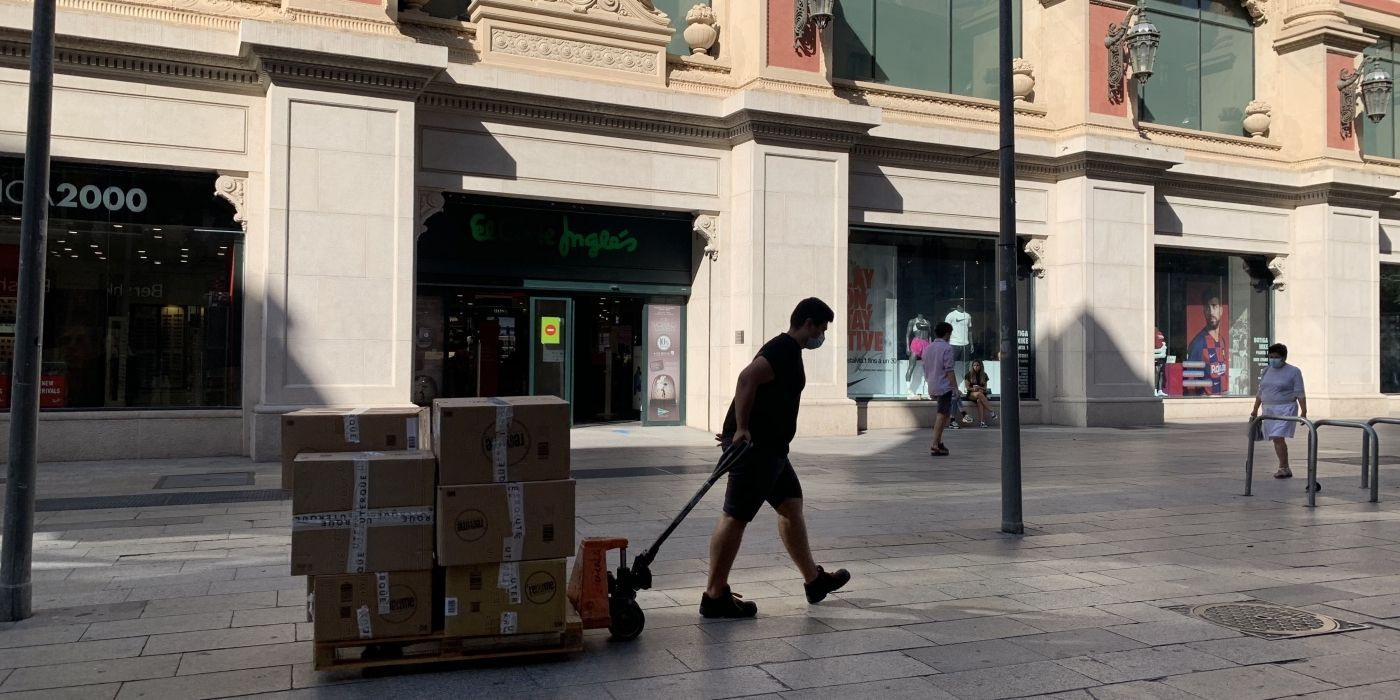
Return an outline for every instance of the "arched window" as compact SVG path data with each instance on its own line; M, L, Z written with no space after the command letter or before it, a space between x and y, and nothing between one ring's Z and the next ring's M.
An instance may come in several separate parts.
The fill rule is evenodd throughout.
M1373 123L1363 117L1357 120L1362 139L1362 150L1364 154L1389 158L1397 158L1397 144L1400 140L1396 135L1400 128L1400 118L1395 118L1397 101L1393 92L1388 117L1379 123ZM1397 67L1400 63L1400 42L1395 37L1382 35L1375 44L1365 49L1364 55L1368 57L1374 56L1380 59L1380 67L1392 76L1399 75Z
M883 83L903 87L993 99L998 95L998 3L992 0L842 0L837 5L834 40L833 73L836 78ZM1014 54L1020 55L1021 0L1013 0Z
M1254 98L1254 35L1249 15L1238 0L1147 0L1149 19L1162 33L1154 74L1141 91L1140 112L1142 121L1185 128L1243 136L1244 107Z

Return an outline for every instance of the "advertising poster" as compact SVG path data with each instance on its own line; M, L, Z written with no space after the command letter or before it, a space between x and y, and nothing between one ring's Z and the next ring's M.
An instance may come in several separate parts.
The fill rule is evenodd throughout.
M896 327L897 249L892 246L879 246L852 244L849 251L848 290L848 396L894 395L898 390L898 343L902 341Z
M646 411L643 422L649 425L681 425L683 418L681 410L683 333L682 328L682 307L675 305L648 305L646 309L647 343Z
M1188 281L1186 288L1185 328L1189 339L1186 357L1182 358L1182 389L1184 395L1223 395L1229 391L1230 337L1229 310L1223 299L1219 282L1208 279Z

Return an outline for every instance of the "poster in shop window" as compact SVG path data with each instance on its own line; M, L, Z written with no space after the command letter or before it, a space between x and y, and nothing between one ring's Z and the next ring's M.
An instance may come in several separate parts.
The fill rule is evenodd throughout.
M1182 361L1182 394L1189 396L1216 396L1225 394L1229 388L1230 341L1229 310L1217 281L1197 280L1186 284L1186 329L1189 340L1186 357Z
M683 376L682 357L684 345L682 315L682 307L677 305L647 305L646 310L646 333L648 369L644 391L645 401L644 423L650 425L679 425L683 423L681 400Z
M900 341L896 316L897 251L896 247L852 244L849 249L847 334L848 340L848 396L875 396L896 394L898 388L898 355L896 343Z

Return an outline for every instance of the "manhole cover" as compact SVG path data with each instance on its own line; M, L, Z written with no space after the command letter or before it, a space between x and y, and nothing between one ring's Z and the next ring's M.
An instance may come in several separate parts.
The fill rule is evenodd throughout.
M1311 636L1365 629L1370 626L1342 621L1328 616L1276 604L1257 601L1209 604L1193 606L1176 606L1169 609L1251 635L1268 639L1281 639Z
M254 476L252 472L229 472L225 473L208 473L164 476L155 485L154 489L171 489L194 488L247 486L254 484Z

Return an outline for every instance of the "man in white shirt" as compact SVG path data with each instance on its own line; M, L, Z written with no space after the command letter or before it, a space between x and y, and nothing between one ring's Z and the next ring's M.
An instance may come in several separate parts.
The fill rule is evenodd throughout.
M949 452L942 442L943 432L952 419L951 413L953 397L960 394L954 368L953 349L949 342L954 327L946 321L936 324L934 331L935 338L923 352L923 368L931 396L937 400L937 414L935 418L933 441L930 451L931 456L947 456Z

